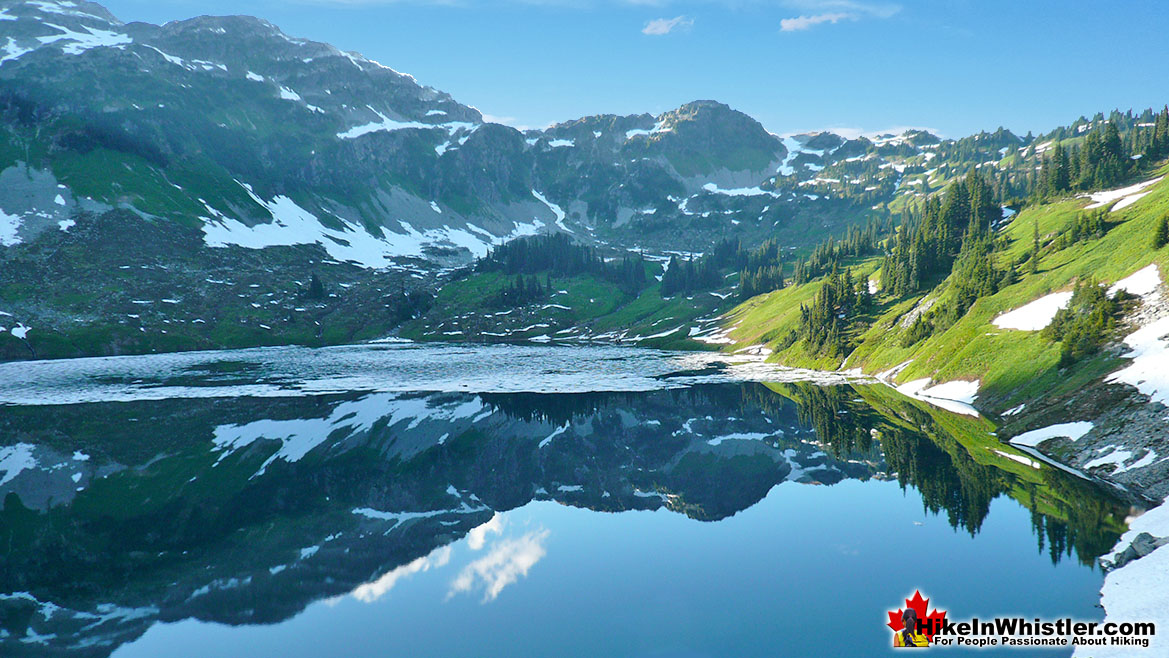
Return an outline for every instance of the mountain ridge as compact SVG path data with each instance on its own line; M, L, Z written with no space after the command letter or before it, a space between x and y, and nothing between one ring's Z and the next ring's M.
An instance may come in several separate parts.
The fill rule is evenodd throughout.
M1026 177L1046 151L1036 139L1000 130L949 141L919 130L892 137L853 139L825 132L777 137L752 118L717 101L695 101L658 115L595 115L527 131L484 121L480 111L389 67L323 43L288 36L263 18L204 16L160 25L123 23L98 4L66 0L0 1L0 258L1 310L34 333L0 343L4 359L374 338L413 314L441 277L512 238L558 231L610 253L702 253L725 239L750 244L772 239L797 252L868 221L886 217L975 167L990 167L1005 198L1025 187ZM149 265L111 256L99 263L84 262L87 240L166 240L169 231L185 252L151 246ZM151 285L217 301L194 310L178 305L144 323L137 302L164 303L144 281L127 280L125 267L152 267ZM334 306L361 289L395 308L381 321L363 326L355 308L338 316ZM332 286L311 331L293 330L314 272ZM249 283L225 296L214 288L234 266ZM93 286L78 281L123 280L121 288L95 300ZM83 229L97 217L117 212L97 232ZM201 325L178 340L169 324ZM330 333L325 315L340 317L345 329ZM1135 125L1142 116L1112 114L1109 120ZM1069 125L1072 136L1102 120ZM236 325L251 327L242 343Z

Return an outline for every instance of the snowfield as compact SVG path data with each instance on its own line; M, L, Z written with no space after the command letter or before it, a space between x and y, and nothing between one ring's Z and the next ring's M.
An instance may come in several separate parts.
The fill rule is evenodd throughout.
M1123 356L1133 360L1130 365L1108 376L1106 381L1123 383L1133 386L1152 400L1169 406L1169 342L1165 339L1169 334L1169 318L1162 318L1134 332L1125 338L1124 342L1131 350Z
M565 225L566 214L560 206L551 202L543 195L535 190L532 190L532 194L536 199L549 208L553 213L555 217L555 224L567 233L575 233Z
M1169 545L1163 545L1149 554L1107 574L1101 592L1102 603L1106 611L1105 621L1147 621L1155 623L1159 632L1151 638L1149 648L1101 646L1078 650L1074 655L1081 658L1117 658L1159 656L1169 655L1169 636L1163 629L1169 628ZM1101 557L1101 563L1107 565L1114 564L1116 557L1142 533L1160 538L1169 537L1169 505L1163 504L1129 521L1129 529L1121 538L1111 554Z
M1036 447L1043 441L1053 438L1067 438L1074 441L1088 433L1093 427L1093 423L1088 421L1073 422L1058 424L1022 433L1010 440L1012 444L1029 447Z
M1115 211L1131 205L1149 193L1141 191L1162 180L1163 176L1127 187L1118 189L1098 192L1088 195L1092 202L1084 209L1093 209L1103 207L1111 203L1118 201L1110 210Z
M671 129L665 127L664 122L658 122L653 128L648 130L644 129L635 129L626 131L625 138L627 141L637 136L643 136L670 131Z
M21 226L22 218L15 215L9 215L0 208L0 246L11 246L20 243L20 239L16 233Z
M369 105L365 106L376 115L379 120L351 128L336 135L338 139L347 140L354 139L369 134L379 132L390 132L408 129L439 129L444 130L452 136L461 130L473 132L477 129L478 125L466 122L437 123L433 124L414 121L398 121L390 118ZM460 140L460 144L465 143L465 137Z
M980 381L967 381L957 380L930 387L931 378L923 378L898 386L896 390L906 396L926 402L932 405L955 413L978 417L979 413L971 404L976 400Z
M1036 331L1041 330L1049 325L1058 311L1066 307L1070 301L1073 293L1069 291L1049 294L1019 308L996 317L992 322L996 326L1001 328L1028 331Z
M537 218L530 223L514 223L515 228L509 235L498 237L483 229L469 224L466 229L446 227L420 231L401 221L402 234L380 226L381 235L375 235L361 226L344 222L344 231L324 226L316 216L286 196L280 195L267 202L257 195L249 185L241 183L252 199L271 213L274 221L249 226L233 218L227 217L210 206L205 206L209 216L203 218L204 242L211 247L224 247L234 245L252 249L309 244L320 244L330 256L340 261L352 262L367 268L381 268L394 266L393 259L407 256L422 257L425 245L446 244L465 248L477 257L485 257L490 247L518 237L536 234L545 224Z
M65 27L50 23L44 21L44 25L61 31L63 34L38 37L37 40L46 45L54 43L63 43L62 49L65 54L78 55L90 49L101 47L116 47L132 43L132 39L128 35L82 26L86 32L75 32Z
M728 196L763 196L765 195L780 199L781 195L775 192L762 189L758 187L746 188L722 189L713 183L708 183L702 186L704 190L710 193Z
M25 443L18 444L0 449L0 473L4 473L0 479L0 485L8 483L25 470L32 469L38 465L33 455L34 445Z
M1003 457L1031 467L1037 469L1041 469L1041 464L1024 456L1011 454L997 449L992 452Z
M1109 295L1115 295L1118 291L1123 290L1131 294L1143 297L1153 294L1161 283L1159 271L1155 264L1151 264L1126 278L1119 281L1109 289Z

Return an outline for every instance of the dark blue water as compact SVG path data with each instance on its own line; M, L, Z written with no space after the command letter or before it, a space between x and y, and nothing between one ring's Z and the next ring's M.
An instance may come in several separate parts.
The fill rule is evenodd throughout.
M151 371L147 362L110 360L31 366L22 384L0 388L8 403L0 411L0 654L19 656L670 656L883 655L892 650L886 615L919 590L953 619L1002 615L1096 620L1101 573L1091 565L1115 543L1127 508L1091 483L1046 466L1034 468L996 454L988 425L901 397L881 385L737 382L733 371L682 355L597 351L596 357L622 366L585 365L579 378L551 352L474 357L473 349L435 363L411 365L408 352L349 353L347 364L363 363L352 378L324 352L300 354L284 373L270 350L172 359ZM411 382L454 382L442 392L411 391ZM482 392L461 391L459 372L470 382L494 382ZM1027 655L1070 655L1065 649ZM358 380L358 391L335 393Z
M391 655L412 656L754 656L881 655L894 653L885 610L897 610L918 587L956 618L1012 613L1057 617L1100 618L1094 606L1101 576L1068 560L1055 565L1035 548L1028 511L1007 500L997 500L976 539L951 527L944 518L923 512L920 498L890 482L845 482L829 487L782 483L752 508L716 523L700 523L666 510L605 514L542 501L500 515L501 530L475 551L465 539L438 550L375 587L311 605L304 613L280 625L236 627L192 621L154 626L143 638L115 654L120 657L232 655L246 645L251 656ZM468 590L455 585L483 562L512 564L477 576ZM1026 655L1065 655L1070 652L1035 652Z

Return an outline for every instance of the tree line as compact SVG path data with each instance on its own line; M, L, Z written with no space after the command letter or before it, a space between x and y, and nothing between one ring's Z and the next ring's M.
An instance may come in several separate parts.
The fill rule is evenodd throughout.
M575 243L568 235L558 233L520 238L495 247L475 264L475 270L481 272L496 272L517 277L502 294L500 302L506 305L517 305L542 299L551 292L552 278L591 274L616 284L627 294L636 295L648 284L645 259L639 254L627 254L618 259L605 260L591 247ZM546 275L543 285L535 275L542 273Z

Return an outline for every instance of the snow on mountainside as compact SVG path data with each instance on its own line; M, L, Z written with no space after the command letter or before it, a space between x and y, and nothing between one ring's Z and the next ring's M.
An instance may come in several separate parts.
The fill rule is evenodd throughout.
M540 232L562 232L610 251L635 250L656 257L675 252L700 253L725 239L752 245L772 238L788 250L806 248L870 219L896 215L910 200L932 193L973 168L990 169L1005 198L1017 193L1053 142L1111 121L1142 121L1130 115L1086 118L1041 137L1019 137L1003 129L952 140L919 130L867 138L820 132L777 136L751 117L714 100L699 100L660 114L589 116L526 132L484 120L481 112L384 65L326 44L289 36L267 21L244 16L200 17L158 25L122 22L96 3L69 0L0 0L0 284L12 322L0 326L0 358L146 351L248 344L329 343L377 336L421 312L439 277L513 238ZM309 285L314 277L325 279L325 292Z
M23 167L64 190L86 187L90 193L72 195L88 204L41 204L14 213L12 200L0 195L5 214L5 245L26 241L83 210L98 212L121 206L147 216L202 221L211 246L230 244L251 247L319 243L336 259L382 268L405 256L442 261L481 255L495 243L564 221L529 192L546 188L578 225L619 225L662 189L697 190L706 182L758 184L783 147L750 118L714 102L694 103L654 120L663 128L636 133L647 118L631 117L610 148L581 155L582 140L560 136L561 126L533 138L505 126L484 123L479 112L378 63L327 45L287 36L266 21L245 17L201 17L165 25L123 24L94 2L2 2L0 84L10 106L57 130L37 163L15 155L42 138L11 130L5 168ZM605 169L599 176L579 177L580 168ZM105 169L105 181L76 166ZM117 164L138 178L125 182ZM80 152L90 162L67 162ZM38 216L54 222L24 221Z
M266 21L247 17L200 17L159 26L120 22L97 3L46 0L0 3L0 91L10 108L3 171L16 168L45 182L19 200L0 192L5 245L23 242L86 213L127 207L145 216L202 222L209 246L319 244L335 259L383 268L407 257L451 264L483 253L493 244L538 230L569 230L614 244L688 242L780 230L802 237L811 226L839 224L846 213L888 202L917 167L930 161L940 140L923 132L875 140L850 140L828 133L776 138L751 118L715 101L698 101L659 115L588 117L525 133L483 121L480 112L381 64L325 44L288 36ZM534 188L563 211L564 218L530 195ZM64 205L46 193L60 185ZM726 190L763 190L745 194L725 194Z

